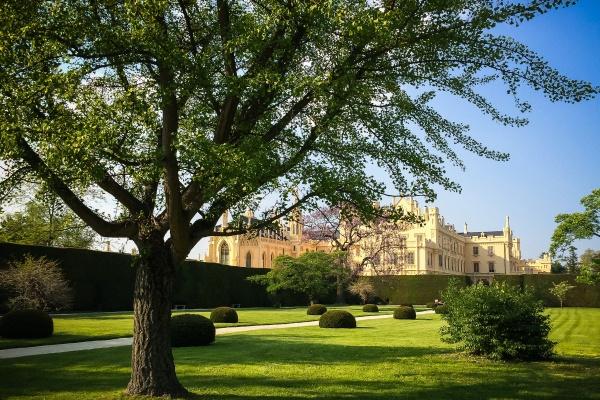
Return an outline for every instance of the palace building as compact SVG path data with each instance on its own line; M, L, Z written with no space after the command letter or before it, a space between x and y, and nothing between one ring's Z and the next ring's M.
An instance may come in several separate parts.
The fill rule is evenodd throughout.
M395 198L389 207L399 207L420 217L422 224L403 224L389 227L402 242L402 246L390 247L383 256L378 256L368 263L363 273L367 275L380 274L407 275L433 274L468 275L477 280L488 280L499 274L533 274L550 272L551 260L548 255L536 260L521 260L520 238L514 236L510 224L509 217L506 217L501 230L481 231L469 231L465 222L463 232L458 232L453 225L446 222L436 206L420 208L417 202L411 198ZM283 221L279 230L265 229L253 235L223 236L214 236L210 238L205 261L250 268L271 268L276 257L280 255L297 256L308 251L332 251L333 247L330 242L313 240L303 237L303 222L301 217L289 222ZM366 259L369 240L375 240L366 238L364 243L358 243L349 250L350 256L357 264ZM228 214L225 213L217 230L222 230L228 226ZM252 212L248 211L245 218L253 219Z

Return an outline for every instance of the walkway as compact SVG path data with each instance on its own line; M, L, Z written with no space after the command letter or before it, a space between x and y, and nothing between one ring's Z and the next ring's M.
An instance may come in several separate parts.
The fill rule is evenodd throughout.
M132 337L113 339L49 345L8 349L0 350L0 359L6 359L38 355L50 354L115 347L128 346L132 345ZM261 330L283 329L301 327L318 326L318 321L296 322L295 323L264 325L241 326L218 328L215 333L218 335ZM373 320L391 318L391 314L375 315L370 316L356 317L357 321ZM418 315L431 314L432 310L416 312Z

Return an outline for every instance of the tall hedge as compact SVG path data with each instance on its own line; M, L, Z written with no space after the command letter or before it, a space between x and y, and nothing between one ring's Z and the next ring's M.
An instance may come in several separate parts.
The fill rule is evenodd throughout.
M416 275L412 276L375 276L369 277L369 281L373 284L375 291L375 295L385 302L392 304L425 304L441 297L441 293L448 285L448 281L453 278L459 280L461 286L466 286L469 282L469 278L465 276L433 275Z
M572 307L600 307L600 284L593 285L589 285L578 283L575 275L567 274L537 274L535 275L501 276L495 278L500 281L505 281L510 284L517 285L523 288L527 286L532 288L536 298L542 300L545 306L556 307L560 306L559 300L548 291L554 284L565 280L575 287L567 293L564 305Z
M58 248L0 243L0 268L6 268L8 261L21 259L26 253L36 257L44 256L58 262L73 290L74 300L73 311L114 311L131 310L135 276L134 255L68 248ZM248 307L271 306L271 301L264 288L246 280L247 276L266 273L266 269L249 269L195 261L187 261L177 267L177 278L174 291L173 304L181 304L191 308L211 308L217 306L236 304ZM0 304L6 300L6 294L0 294Z

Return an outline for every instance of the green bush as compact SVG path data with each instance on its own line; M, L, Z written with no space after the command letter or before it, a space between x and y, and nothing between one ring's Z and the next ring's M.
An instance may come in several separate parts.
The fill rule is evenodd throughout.
M331 310L333 311L328 311L321 316L319 320L319 327L324 328L356 328L356 320L354 316L350 313L346 311L342 310Z
M379 312L378 306L374 304L367 304L362 307L363 312Z
M402 303L400 304L399 305L403 307L407 307L414 308L413 305L414 304Z
M400 306L394 310L393 318L397 319L416 319L416 313L413 307L405 306Z
M324 305L320 304L313 304L308 307L307 311L307 315L323 315L326 311L327 313L327 309Z
M204 346L208 345L214 342L216 332L215 327L212 321L204 316L193 314L179 314L171 318L171 342L173 347Z
M43 338L52 336L53 332L53 319L45 312L37 310L15 310L7 313L0 320L0 336L6 338L18 339Z
M535 298L533 292L527 289L522 291L517 287L501 283L495 283L489 286L479 284L464 288L459 288L451 284L444 295L447 311L442 317L448 324L440 329L444 341L457 344L460 348L472 354L485 356L492 359L505 360L529 360L548 359L553 353L554 343L548 339L550 328L549 317L545 315L542 303Z
M236 311L232 308L228 307L218 307L211 312L210 319L212 322L221 323L238 323L238 315Z
M435 307L434 310L436 314L447 314L448 310L447 306L445 305L439 305Z

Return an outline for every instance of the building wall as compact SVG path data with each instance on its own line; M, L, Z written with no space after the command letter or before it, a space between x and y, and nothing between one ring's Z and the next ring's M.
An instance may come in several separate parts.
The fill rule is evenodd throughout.
M453 225L447 223L437 207L419 207L417 202L410 198L395 198L391 207L400 207L406 212L411 212L422 218L423 223L393 228L398 229L404 245L379 259L378 268L365 268L365 275L388 274L399 275L442 274L447 275L470 275L477 279L489 279L498 274L549 273L551 264L549 256L536 260L521 260L520 239L513 236L509 218L506 217L502 230L492 231L468 231L466 223L462 232L458 232ZM220 250L224 242L230 250L228 264L242 267L246 267L246 254L251 254L251 267L259 267L272 268L274 258L281 255L297 256L308 251L332 251L331 243L305 240L302 236L302 218L295 218L296 222L283 223L282 232L262 231L254 237L248 236L211 237L205 261L212 262L222 262ZM355 262L361 262L367 255L368 241L378 239L370 238L354 246L349 252ZM223 228L227 223L227 216L223 215Z

